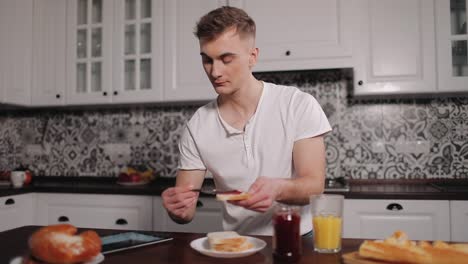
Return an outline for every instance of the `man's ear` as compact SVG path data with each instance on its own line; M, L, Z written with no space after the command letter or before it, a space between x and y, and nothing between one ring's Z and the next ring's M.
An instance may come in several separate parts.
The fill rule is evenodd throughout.
M249 60L249 68L251 69L256 65L259 53L259 49L257 48L252 48L250 53Z

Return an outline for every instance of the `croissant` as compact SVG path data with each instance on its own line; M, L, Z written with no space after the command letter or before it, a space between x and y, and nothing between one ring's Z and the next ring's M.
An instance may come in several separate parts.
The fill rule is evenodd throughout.
M43 227L33 233L29 240L29 246L32 256L44 262L55 264L76 263L89 261L96 257L101 252L101 239L95 231L86 231L76 236L77 228L69 224L60 224Z

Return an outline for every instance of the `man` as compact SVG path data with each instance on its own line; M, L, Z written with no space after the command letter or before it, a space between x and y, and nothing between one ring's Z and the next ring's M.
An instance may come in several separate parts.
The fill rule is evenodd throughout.
M255 23L243 10L232 7L222 7L208 13L199 20L195 33L199 40L201 57L204 69L218 96L216 100L198 109L186 126L179 144L180 154L179 168L175 187L169 188L162 193L164 206L173 220L179 223L188 223L194 217L198 193L190 190L201 187L206 171L211 171L217 189L248 191L251 195L248 200L223 203L223 227L227 230L235 230L242 234L272 235L271 215L274 203L279 202L303 205L301 221L301 233L304 234L312 230L308 196L323 192L325 169L325 151L323 135L331 130L328 120L316 100L310 95L302 92L296 88L276 85L257 80L252 74L252 70L257 61L259 51L255 46Z

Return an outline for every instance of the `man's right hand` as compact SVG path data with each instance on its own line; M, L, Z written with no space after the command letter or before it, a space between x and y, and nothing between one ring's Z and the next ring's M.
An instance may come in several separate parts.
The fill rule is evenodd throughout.
M196 204L199 194L199 193L190 190L194 188L191 186L186 186L184 187L172 187L165 190L162 194L163 201L163 205L166 209L172 219L178 223L187 223L191 221L193 217L195 212Z

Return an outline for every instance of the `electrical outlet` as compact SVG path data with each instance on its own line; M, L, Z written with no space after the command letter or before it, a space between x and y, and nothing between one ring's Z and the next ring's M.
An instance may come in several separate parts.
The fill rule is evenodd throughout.
M45 152L42 146L43 145L37 144L29 144L25 146L25 149L29 156L30 155L32 156L37 155L41 155Z
M371 144L372 150L372 152L377 153L384 153L385 151L385 143L381 141L376 141L378 142L374 142Z
M402 141L396 142L395 147L395 148L398 153L417 154L428 153L430 150L430 142L428 141L418 140L416 141Z

